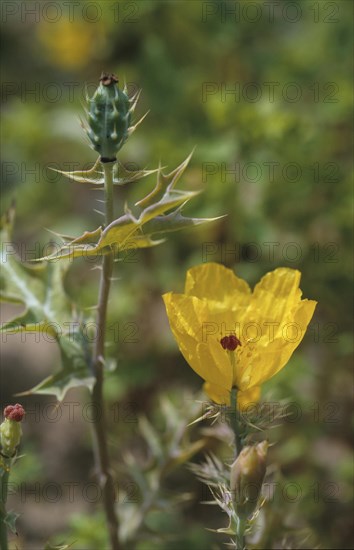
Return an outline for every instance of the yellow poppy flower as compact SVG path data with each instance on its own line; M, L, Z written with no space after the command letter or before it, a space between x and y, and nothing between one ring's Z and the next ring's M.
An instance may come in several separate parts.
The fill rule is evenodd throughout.
M299 287L301 275L299 271L288 268L279 268L266 274L255 287L253 293L245 281L237 277L233 271L217 263L206 263L191 269L187 272L184 294L167 293L163 296L171 329L185 359L197 374L205 380L204 389L211 399L219 404L230 404L230 393L233 386L238 389L238 406L241 410L260 399L260 385L272 377L285 366L294 351L301 341L314 312L316 302L312 300L301 300L302 293Z

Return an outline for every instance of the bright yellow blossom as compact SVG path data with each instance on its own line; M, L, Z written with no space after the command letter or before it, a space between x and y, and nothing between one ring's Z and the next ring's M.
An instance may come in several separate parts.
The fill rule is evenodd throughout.
M294 351L301 341L314 312L316 302L312 300L301 300L302 293L299 287L301 275L299 271L288 268L279 268L266 274L255 287L253 293L245 281L237 277L233 271L217 263L206 263L188 270L187 274L184 294L167 293L163 296L171 328L183 356L196 373L205 380L204 389L211 399L219 404L230 404L230 391L235 386L238 391L238 407L243 410L248 404L259 400L261 384L272 377L285 366Z

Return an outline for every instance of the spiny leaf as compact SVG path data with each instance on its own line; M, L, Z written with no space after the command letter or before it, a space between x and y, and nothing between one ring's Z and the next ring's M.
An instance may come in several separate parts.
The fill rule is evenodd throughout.
M161 445L160 440L158 433L153 426L145 416L141 416L139 419L139 427L142 434L148 443L148 444L152 451L153 456L160 460L163 456L163 449Z
M71 305L65 293L62 282L68 266L67 262L63 263L44 263L37 265L21 263L17 255L11 239L12 226L15 212L11 210L2 218L0 231L1 249L0 298L4 301L21 304L26 308L23 314L10 321L11 330L15 329L14 323L18 323L18 331L23 330L27 324L32 326L37 323L41 327L51 324L55 326L68 320L71 316Z
M142 208L145 208L150 205L154 203L156 198L166 192L166 191L170 185L172 189L175 186L187 167L191 158L193 154L193 150L188 157L174 170L168 174L164 174L162 171L163 167L159 166L158 171L157 183L153 191L150 193L143 199L137 202L136 205Z
M147 223L144 228L145 232L153 234L171 232L187 228L193 226L195 226L214 221L224 218L226 216L222 216L211 218L193 218L185 217L181 215L181 210L179 209L169 214L164 216L158 216Z
M157 234L174 231L216 220L220 218L203 219L182 217L181 208L192 198L199 194L199 191L189 191L175 189L176 184L183 173L190 159L191 155L171 173L166 175L159 168L157 179L157 184L153 192L137 204L144 207L139 216L135 217L127 207L125 214L113 222L104 229L100 227L91 232L87 232L76 238L70 238L66 236L62 236L64 243L62 247L52 254L41 259L50 259L100 255L113 251L122 251L127 249L151 247L163 242L155 238ZM160 196L159 200L153 201Z
M88 344L81 327L78 330L74 331L69 335L63 336L58 339L61 354L62 368L58 371L45 379L33 388L16 395L46 394L55 395L58 401L62 401L69 389L84 385L92 391L95 379L93 375L90 374L89 369L90 361Z
M3 520L6 526L10 529L12 533L17 534L16 523L17 520L20 516L21 515L13 511L9 511L11 512L8 512Z
M100 164L99 157L92 168L88 170L70 171L62 171L57 169L51 168L50 169L74 181L81 183L89 183L95 185L103 185L104 183L103 172L98 169L101 163Z
M14 333L32 331L44 333L52 338L58 345L60 350L62 366L58 372L43 381L27 393L43 393L56 395L59 400L63 399L69 388L79 385L85 385L91 388L93 383L93 379L89 370L90 359L88 345L83 328L64 290L63 280L68 266L68 262L44 262L39 265L29 265L21 263L15 252L11 237L14 214L13 208L1 220L1 298L4 301L20 304L24 306L24 312L2 325L1 332Z
M45 545L44 550L67 550L73 546L74 542L69 544L61 543L63 544L53 545L49 542L48 541Z
M148 170L144 169L133 171L135 170L128 170L124 165L119 162L117 162L115 166L113 180L114 185L123 185L137 181L154 173L158 172L158 169L154 169Z
M181 449L179 453L175 452L166 462L161 470L161 476L164 476L173 471L173 470L186 463L195 455L204 449L205 449L208 444L208 439L200 439L194 442L193 442L185 449Z
M50 169L78 183L87 183L103 189L104 183L104 175L99 157L92 168L87 170L71 171L62 171L57 169L51 168ZM121 162L116 162L114 166L113 183L120 186L137 181L145 177L158 172L159 169L154 169L148 170L144 169L136 170L129 170Z

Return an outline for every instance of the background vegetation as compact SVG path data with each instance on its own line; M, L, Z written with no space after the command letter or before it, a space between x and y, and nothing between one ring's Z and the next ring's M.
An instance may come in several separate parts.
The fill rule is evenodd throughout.
M187 189L205 189L188 208L189 213L202 217L229 214L223 220L192 231L173 235L161 246L126 255L117 266L117 280L112 291L109 324L114 336L110 350L119 367L107 377L106 391L110 409L110 437L114 468L132 452L144 458L144 446L138 432L138 419L144 413L163 434L163 417L158 400L165 395L175 404L174 418L185 419L202 383L181 357L170 333L161 297L163 291L182 291L186 269L203 261L217 261L231 267L253 284L267 271L283 265L301 269L303 295L320 302L306 338L286 369L266 385L264 396L275 402L286 397L299 411L269 435L277 443L271 450L271 462L279 467L279 490L272 504L273 548L300 547L301 540L291 541L291 528L303 537L302 547L352 548L352 425L351 317L348 305L351 288L351 212L350 208L351 156L351 54L353 5L345 0L330 2L207 2L162 1L96 2L75 2L69 12L68 2L35 3L34 14L27 13L28 2L5 2L3 14L2 89L2 212L16 198L17 216L14 238L25 260L40 255L51 230L76 235L100 225L96 192L68 181L47 169L48 165L63 169L79 168L95 161L95 153L87 148L79 123L85 83L92 94L102 70L113 72L133 90L143 89L137 115L152 111L121 152L120 160L132 166L154 168L160 162L172 169L197 146L184 182ZM20 398L29 413L24 424L23 457L15 471L13 505L21 514L17 544L27 549L40 547L45 539L76 541L76 548L105 548L104 524L91 495L56 498L54 484L87 483L92 477L89 423L83 405L89 399L84 390L73 390L66 398L67 405L55 410L52 397ZM184 465L165 478L162 486L169 503L164 513L151 513L148 525L154 546L191 549L218 548L227 540L204 529L220 527L225 520L215 508L199 504L208 494ZM54 345L28 336L9 336L3 348L1 403L14 402L13 394L28 389L56 368L57 352ZM94 306L98 272L88 262L77 260L68 274L67 291L82 307ZM154 185L151 178L116 191L120 209L142 196ZM201 462L205 450L228 454L228 449L215 431L192 461ZM181 493L189 495L179 507L171 505ZM302 494L286 492L292 482ZM152 548L145 539L136 548Z

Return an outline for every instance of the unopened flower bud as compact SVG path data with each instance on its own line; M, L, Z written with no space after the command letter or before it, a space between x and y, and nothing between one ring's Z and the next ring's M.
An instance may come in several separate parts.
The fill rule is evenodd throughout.
M10 457L14 455L16 449L20 442L22 431L20 422L21 422L25 414L23 407L19 404L7 406L4 410L5 419L0 426L0 439L1 451L5 456Z
M23 421L22 420L25 414L25 411L21 404L16 403L18 404L12 405L8 405L4 410L4 417L17 422Z
M268 444L267 441L263 441L255 446L248 446L243 449L231 467L231 472L230 485L236 513L242 519L246 519L250 517L256 509L266 470L266 460Z
M117 153L128 138L131 118L131 103L126 93L118 87L118 80L115 75L102 73L99 85L92 98L88 99L88 127L86 131L94 149L100 154L101 162L110 162L115 161Z

